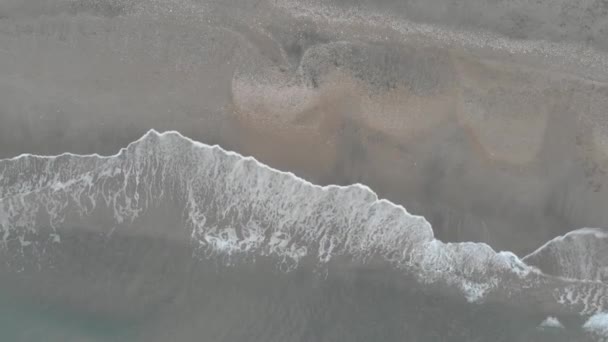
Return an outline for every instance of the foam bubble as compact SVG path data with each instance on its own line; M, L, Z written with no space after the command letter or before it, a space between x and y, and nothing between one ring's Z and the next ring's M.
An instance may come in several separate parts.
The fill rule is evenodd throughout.
M564 327L559 321L556 317L548 316L539 326L540 328L549 329L563 329Z

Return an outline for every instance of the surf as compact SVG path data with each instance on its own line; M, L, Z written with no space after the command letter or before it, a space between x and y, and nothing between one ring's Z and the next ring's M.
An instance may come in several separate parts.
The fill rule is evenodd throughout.
M378 262L415 279L419 285L438 289L472 303L497 303L557 317L576 315L589 319L608 310L608 285L597 279L543 271L533 260L562 239L558 238L523 259L508 251L498 252L486 244L472 242L446 243L436 239L431 226L423 217L411 214L404 207L380 198L364 184L318 186L290 173L274 169L250 157L194 141L175 131L160 132L151 131L111 156L64 154L56 156L21 155L0 161L0 250L10 257L6 261L8 269L39 271L52 262L49 250L61 248L67 226L87 227L94 233L108 238L117 233L148 238L172 239L190 246L193 258L217 262L229 267L268 259L281 272L295 272L304 263L313 263L313 269L331 272L331 264L336 260L355 265L371 265ZM135 231L132 226L167 205L180 214L179 220L147 225ZM606 237L600 230L584 230L573 234Z

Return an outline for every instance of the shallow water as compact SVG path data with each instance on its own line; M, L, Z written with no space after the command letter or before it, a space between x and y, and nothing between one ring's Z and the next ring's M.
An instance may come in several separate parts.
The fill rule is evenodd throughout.
M538 330L539 317L512 310L500 305L492 306L474 305L439 294L425 291L412 282L394 273L375 269L333 271L329 277L307 269L285 274L259 264L254 267L239 268L207 267L200 265L181 277L178 285L170 286L171 292L152 295L138 312L124 313L125 307L96 302L105 298L95 291L83 291L92 298L82 298L60 291L36 289L37 293L21 292L20 297L3 300L1 324L4 336L9 340L20 341L46 340L51 341L345 341L445 341L527 341L530 336L552 336ZM129 295L120 293L120 300L139 304L144 293ZM156 277L157 284L147 288L147 292L163 286ZM60 277L69 285L70 277L64 273ZM135 271L135 278L139 278L145 271Z

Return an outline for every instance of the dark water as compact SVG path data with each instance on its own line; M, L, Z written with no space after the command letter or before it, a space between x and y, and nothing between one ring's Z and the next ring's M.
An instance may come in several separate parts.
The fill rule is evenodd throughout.
M181 252L170 252L175 246L150 248L149 241L114 241L120 248L108 246L107 252L95 255L96 262L87 261L86 257L44 275L14 276L19 287L3 290L1 324L6 340L25 341L244 341L527 341L531 338L556 337L536 329L543 317L512 309L504 305L484 305L470 304L421 287L414 281L384 267L345 268L339 265L329 266L330 272L303 267L288 274L277 271L273 262L260 260L254 265L228 267L207 262L188 262ZM115 263L116 258L111 256L126 246L134 250L144 248L164 256L165 273L158 274L145 259L130 262L128 276L124 271L124 265ZM179 271L171 270L171 260L190 264ZM100 274L113 271L112 281ZM104 264L105 270L95 269Z

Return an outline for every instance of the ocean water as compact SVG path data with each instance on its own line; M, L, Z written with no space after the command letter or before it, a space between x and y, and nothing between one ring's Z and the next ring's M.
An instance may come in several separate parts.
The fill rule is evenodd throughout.
M23 155L0 161L0 329L6 340L91 341L592 341L607 339L608 286L605 282L608 234L602 229L582 229L554 239L526 257L497 251L480 242L446 243L435 239L430 223L402 207L381 199L365 185L322 187L222 148L193 141L176 132L150 132L112 156L62 154L58 156Z

